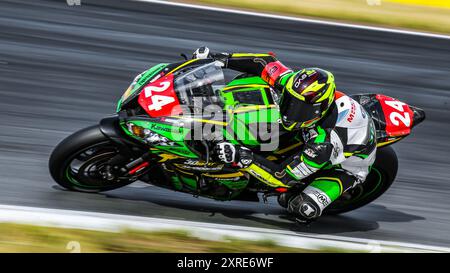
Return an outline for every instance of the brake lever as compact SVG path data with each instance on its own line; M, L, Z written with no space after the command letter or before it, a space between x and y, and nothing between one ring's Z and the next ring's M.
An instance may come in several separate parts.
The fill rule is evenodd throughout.
M184 58L186 60L188 60L188 58L186 54L182 53L179 55Z

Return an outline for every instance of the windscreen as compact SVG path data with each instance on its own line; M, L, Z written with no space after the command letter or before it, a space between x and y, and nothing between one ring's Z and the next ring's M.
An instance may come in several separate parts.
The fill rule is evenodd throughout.
M225 86L224 75L220 62L216 61L211 63L196 67L191 70L176 77L174 82L175 92L176 92L181 105L185 105L191 108L195 108L200 109L212 104L223 106L223 103L219 94L219 91Z

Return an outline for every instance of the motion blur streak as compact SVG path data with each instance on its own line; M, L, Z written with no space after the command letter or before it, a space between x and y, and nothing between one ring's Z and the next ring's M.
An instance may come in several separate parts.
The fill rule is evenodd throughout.
M339 89L349 93L374 92L387 94L423 108L427 113L427 120L416 129L413 135L395 146L399 156L400 169L394 186L373 204L342 216L325 217L310 227L298 227L302 232L398 241L445 246L450 246L450 212L450 167L449 162L450 140L450 41L448 40L264 18L137 2L81 0L81 6L68 6L65 1L51 1L1 0L0 5L0 204L42 207L170 218L270 228L293 229L293 224L283 219L284 211L272 199L270 204L237 202L216 202L139 184L103 194L85 194L63 191L55 186L48 173L47 160L52 148L64 137L81 128L95 123L102 117L114 111L116 101L134 76L155 63L176 61L178 52L191 53L197 46L206 45L217 51L267 52L274 51L282 61L293 67L316 66L335 72Z

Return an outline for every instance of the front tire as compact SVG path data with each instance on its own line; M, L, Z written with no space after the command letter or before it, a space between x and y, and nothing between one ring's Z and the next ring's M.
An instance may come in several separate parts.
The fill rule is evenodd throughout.
M119 153L119 148L101 132L99 126L95 125L81 130L71 135L58 144L53 151L49 160L49 168L52 178L61 186L69 190L83 192L93 193L111 190L122 187L133 182L133 180L126 179L116 180L108 180L104 178L104 170L107 161Z
M389 146L378 149L376 159L371 171L367 177L365 182L350 190L330 205L324 212L325 214L332 215L340 214L354 210L364 206L372 202L379 197L391 186L395 179L398 168L398 161L397 156L392 147Z

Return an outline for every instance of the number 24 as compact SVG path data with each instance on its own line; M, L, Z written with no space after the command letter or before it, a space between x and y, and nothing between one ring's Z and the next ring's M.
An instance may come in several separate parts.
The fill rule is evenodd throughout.
M146 98L151 97L152 104L148 106L148 109L158 111L162 109L162 107L175 101L173 97L161 95L153 95L152 92L162 92L168 89L169 88L171 83L167 81L165 81L160 83L160 86L149 86L144 89L145 95Z
M395 126L399 126L401 121L406 127L410 127L411 119L410 120L410 115L409 113L404 111L404 107L405 103L398 101L385 101L385 104L399 111L400 112L391 112L390 117L389 115L390 120Z

